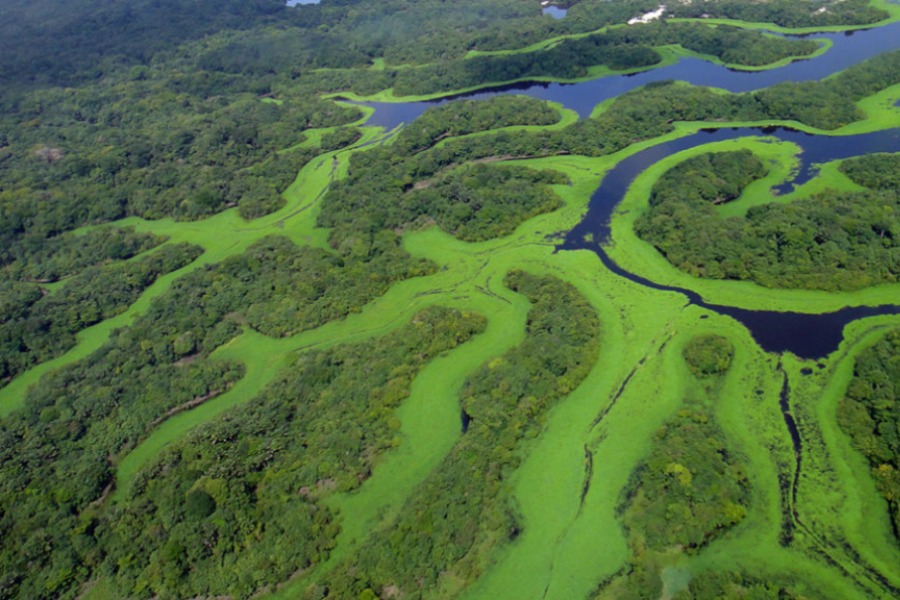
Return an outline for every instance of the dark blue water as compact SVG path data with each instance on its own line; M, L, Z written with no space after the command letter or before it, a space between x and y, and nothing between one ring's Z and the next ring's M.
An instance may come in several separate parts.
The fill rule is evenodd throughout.
M733 92L742 92L765 88L780 82L818 80L879 54L900 48L900 21L883 27L852 32L815 34L814 38L827 38L833 41L833 47L825 53L812 59L797 61L783 67L764 71L736 71L696 58L685 58L675 64L630 75L617 75L574 84L522 82L444 98L427 102L390 103L376 102L366 104L377 109L367 124L382 126L389 130L405 122L411 122L429 107L458 98L483 99L502 94L520 94L561 103L586 118L597 104L651 82L667 80L683 80L695 85L717 87Z
M849 307L832 313L818 314L748 310L705 302L699 294L687 289L658 284L621 268L608 257L601 244L608 239L610 216L637 175L653 164L674 153L707 143L747 136L765 135L792 142L801 147L801 166L789 180L774 188L782 194L809 180L816 172L816 164L873 152L900 152L900 129L853 136L816 136L784 128L723 128L707 130L648 148L625 159L607 174L592 197L585 217L566 237L557 250L588 249L596 253L605 267L614 273L646 287L683 294L689 302L731 317L745 325L762 348L771 352L789 351L802 358L821 358L837 349L847 324L857 319L875 315L900 314L900 305ZM900 48L900 22L884 27L847 33L815 34L817 38L828 37L834 46L823 55L768 71L750 72L735 71L698 59L684 59L677 64L632 75L613 76L576 84L519 83L441 99L434 102L395 103L368 103L377 110L367 124L393 128L405 122L411 122L430 106L457 98L484 99L495 95L517 93L561 103L585 118L598 103L650 82L671 79L685 80L692 84L717 87L736 92L755 90L786 81L818 80L878 54Z
M690 303L733 318L743 324L764 351L778 353L789 351L801 358L814 359L826 356L837 349L843 337L843 328L854 320L871 316L900 314L900 305L888 305L847 307L835 312L819 314L810 314L791 312L757 311L705 302L699 294L688 289L659 284L623 269L610 259L600 244L583 242L575 246L561 245L560 250L589 249L596 253L605 267L615 274L648 288L683 294Z
M788 193L798 186L810 180L818 171L818 164L875 152L900 152L900 128L849 136L818 136L782 127L756 128L734 128L708 129L691 135L655 145L630 156L620 162L605 176L597 190L592 195L586 215L580 223L567 234L563 249L576 249L584 238L589 235L599 243L603 243L609 238L609 221L614 209L622 199L636 176L654 164L675 153L704 144L750 136L766 136L793 143L800 147L800 165L796 173L787 181L773 188L780 193Z
M568 233L559 250L587 249L595 252L610 271L641 285L659 290L681 293L693 304L730 316L745 325L759 345L766 351L775 352L789 351L802 358L819 358L837 349L843 335L843 328L850 322L863 317L888 314L900 314L900 305L888 305L873 307L849 307L832 313L818 314L749 310L705 302L699 294L688 289L658 284L621 268L610 259L602 245L609 238L609 221L613 211L622 199L636 176L660 160L677 152L703 144L749 136L763 135L794 143L801 147L802 165L791 179L778 187L786 191L809 180L815 173L815 164L875 152L900 152L900 128L866 134L839 137L817 136L784 128L724 128L704 131L645 149L621 161L607 174L591 198L588 210L582 221Z

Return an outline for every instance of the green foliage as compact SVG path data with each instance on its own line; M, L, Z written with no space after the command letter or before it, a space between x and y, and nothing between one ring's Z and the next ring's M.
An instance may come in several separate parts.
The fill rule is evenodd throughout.
M695 552L744 518L749 495L749 488L743 468L727 451L724 435L713 421L709 410L699 406L688 406L657 432L650 455L635 472L626 490L622 507L623 519L633 545L639 555L643 548L660 552L677 545L687 552Z
M226 595L245 599L259 588L285 581L292 573L326 559L339 529L335 516L323 501L333 493L354 490L368 477L379 455L394 445L398 422L392 413L408 395L415 376L434 357L465 342L485 327L483 317L442 308L430 308L416 315L411 323L382 338L321 352L304 353L257 398L182 439L139 475L123 510L110 512L102 524L101 544L124 597L149 594L165 598ZM175 557L166 553L176 543Z
M392 522L388 522L322 582L330 598L350 598L367 590L394 586L404 597L419 598L443 576L471 583L478 575L489 553L518 535L520 529L507 482L525 451L525 439L538 434L546 411L581 383L596 359L600 332L595 311L573 286L550 276L539 277L516 271L509 274L505 283L512 289L526 296L532 303L526 326L526 340L519 346L484 365L468 379L462 391L462 407L471 419L468 430L442 462L417 488Z
M526 96L497 96L484 101L468 100L459 100L436 106L427 110L412 123L402 129L394 142L394 147L403 154L413 154L431 147L442 139L518 125L549 125L559 121L559 114L544 101Z
M876 344L860 353L856 360L853 377L845 395L838 408L838 421L843 430L850 436L853 446L863 454L869 462L873 479L887 503L895 537L900 541L900 430L898 426L900 417L900 330L893 330Z
M39 237L24 237L21 242L0 250L0 263L6 264L3 274L13 279L31 281L37 283L50 283L78 273L88 267L102 264L110 261L127 259L161 244L166 239L152 234L135 232L132 227L122 228L107 227L90 230L82 235L65 234L46 239Z
M295 179L300 168L326 150L325 146L295 149L283 154L273 154L264 162L238 172L229 180L229 193L237 203L239 214L247 221L267 215L281 208L285 203L282 194ZM327 148L327 150L335 149L345 142L352 143L359 134L342 137L340 132L349 132L353 130L341 128L331 136L323 136L322 142L337 146Z
M763 2L740 0L706 0L674 4L669 8L676 17L700 18L706 15L750 22L774 23L789 28L834 26L873 23L889 17L884 11L870 6L868 0L767 0Z
M409 146L401 143L397 149L375 149L353 155L349 181L334 187L357 185L350 180L365 173L374 180L376 187L392 188L394 194L455 165L469 161L503 158L519 158L569 154L600 156L617 152L636 142L671 133L676 122L719 121L773 121L794 119L814 127L835 129L864 117L854 102L900 82L900 50L884 54L852 67L829 79L817 82L785 83L761 90L740 94L729 94L681 83L665 82L654 83L622 95L605 110L594 118L580 120L570 126L557 131L521 132L498 131L476 136L444 139L441 144L420 151L412 157L407 156ZM333 197L324 204L327 212L330 202L339 202Z
M841 163L840 170L856 183L865 187L877 190L895 190L900 189L900 153L892 154L871 154L846 160Z
M661 22L637 27L615 28L580 38L566 39L546 49L519 53L476 56L468 59L398 70L393 83L395 93L402 95L417 95L458 90L480 85L486 81L499 82L548 76L570 79L587 76L589 67L603 65L615 70L623 70L648 67L660 62L661 56L652 48L672 44L680 44L689 49L741 65L765 65L788 57L809 55L819 47L814 41L773 38L756 31L724 26L715 27L694 23L670 23Z
M746 518L750 495L749 483L739 457L728 451L725 435L715 422L710 406L714 398L689 398L682 409L656 432L648 455L634 471L620 499L618 513L624 524L633 558L628 572L610 583L616 597L628 600L652 600L662 596L666 567L673 552L694 554ZM679 598L715 598L732 596L705 595L715 589L740 590L745 586L730 574L726 577L701 578L690 582L690 588L673 596ZM713 388L694 393L710 395L714 392ZM755 593L761 590L748 585Z
M149 352L151 341L130 340L123 333L90 358L53 373L29 393L26 407L0 422L0 530L4 531L0 560L5 597L45 599L76 597L80 586L100 567L104 554L96 538L96 509L110 490L113 481L116 457L136 445L167 412L181 405L200 402L230 387L242 374L242 369L233 365L199 359L189 364L160 363L153 360Z
M6 86L25 83L69 85L98 77L122 65L147 64L152 57L188 40L198 39L223 29L250 27L286 11L280 0L260 0L253 2L226 0L219 2L204 0L187 3L171 0L98 3L87 0L74 0L63 9L49 0L38 0L34 2L11 2L7 5L8 17L0 27L3 61L0 78Z
M552 171L537 171L525 167L476 165L460 167L430 180L421 181L412 189L408 189L387 172L381 170L382 163L374 162L368 168L332 187L326 196L327 201L319 217L320 225L338 228L338 236L348 229L369 228L373 230L388 228L401 228L435 222L444 230L465 241L481 241L507 235L523 222L536 215L558 209L563 202L549 189L548 184L560 184L566 181L563 175ZM368 187L368 195L360 196L360 189Z
M824 598L828 596L816 590L806 591L807 585L800 582L785 582L783 577L762 579L743 572L707 571L691 579L687 588L675 594L672 600L703 600L737 598L748 600L802 600L806 598Z
M109 342L95 353L47 376L28 392L26 408L0 423L0 531L8 532L0 544L0 572L7 574L17 597L53 598L70 596L100 563L103 555L92 534L83 531L94 528L92 503L101 498L112 479L115 462L171 414L222 393L243 375L242 367L209 359L209 353L239 333L244 322L268 335L280 336L295 333L347 315L386 290L394 281L425 272L429 265L404 255L394 234L383 233L356 237L336 253L298 247L285 238L265 238L240 255L195 271L178 280L133 325L115 332ZM158 555L183 568L198 549L175 539ZM192 539L205 539L214 523L192 521ZM59 561L73 565L73 571L51 588L45 584L56 577ZM133 529L117 547L133 552ZM123 564L138 568L133 555L118 555ZM106 288L89 285L86 290L93 294L109 293ZM186 489L180 489L177 504L183 507ZM94 549L88 555L81 551L82 542ZM167 590L154 575L144 577ZM34 299L16 288L25 303ZM168 246L148 257L164 256ZM285 520L282 532L295 528Z
M884 11L870 7L866 0L767 0L760 2L744 0L695 0L689 3L666 3L667 15L684 18L727 18L752 22L768 22L787 27L808 27L873 23L889 17ZM589 32L611 25L626 23L629 19L657 9L659 2L638 0L582 0L573 2L556 2L556 4L570 7L564 20L542 18L516 21L514 28L505 23L497 23L475 38L475 47L481 50L516 49L558 35ZM819 11L825 6L828 11Z
M454 102L428 111L398 136L396 143L353 155L347 178L333 183L324 197L318 221L319 226L335 228L332 237L333 244L344 244L343 240L360 232L401 229L435 223L449 233L467 241L481 241L507 235L528 218L560 208L562 202L547 185L565 183L567 179L558 173L514 166L468 165L453 169L452 157L459 157L457 145L451 145L452 137L512 124L545 123L553 111L542 101L498 97L490 100ZM470 139L475 145L480 136L458 139L465 146ZM432 145L442 138L446 142L436 148Z
M167 418L224 392L244 375L242 367L209 356L247 326L272 337L293 335L356 312L394 283L434 269L402 252L397 230L433 222L465 241L508 235L522 221L560 206L549 186L566 182L560 174L519 167L464 163L575 152L597 157L673 130L673 121L793 119L830 130L862 117L853 102L898 82L898 51L821 82L786 84L746 94L726 94L679 84L649 86L615 101L603 114L558 131L486 133L501 127L554 124L559 115L539 100L517 98L457 102L431 110L388 145L355 154L347 181L331 186L319 222L333 228L330 250L298 247L285 238L264 238L246 251L183 277L95 353L48 374L29 391L24 408L0 422L0 598L77 598L87 581L105 576L124 598L248 597L330 557L340 525L326 499L361 485L382 453L395 444L396 410L422 366L485 327L478 316L432 308L384 339L300 355L258 398L171 445L139 478L121 505L106 502L118 462ZM540 17L538 4L511 0L328 1L288 10L281 0L101 3L10 0L0 31L0 380L70 348L75 332L120 312L157 278L195 259L198 248L172 245L127 262L165 240L125 229L100 228L76 235L72 230L125 217L200 219L234 206L246 220L269 214L284 204L280 195L308 160L357 141L359 130L340 126L316 147L298 146L308 129L347 125L360 113L319 96L332 91L426 93L520 77L577 77L600 63L619 70L657 64L657 46L674 43L728 62L757 65L813 51L814 42L777 39L731 27L667 23L611 29L530 52L463 59L470 50L514 49L556 35L591 32L655 8L658 2L583 0L561 21ZM581 382L596 359L600 327L590 304L568 283L515 271L506 282L532 301L525 343L478 369L461 390L461 406L471 420L468 432L399 510L316 590L337 598L372 598L391 590L417 598L441 581L472 582L498 547L518 535L521 525L507 484L550 408ZM743 518L747 482L704 407L691 406L661 430L650 457L632 481L633 496L623 509L632 542L660 552L678 543L693 552ZM842 288L892 280L897 271L894 166L847 161L848 176L881 191L751 212L749 240L775 241L777 260L798 272L752 271L764 281L814 287L833 275L819 263L841 258ZM897 377L873 370L870 382L856 383L846 418L890 503L896 495L887 389ZM801 25L873 22L883 17L862 0L752 3L721 0L674 6L669 10ZM715 231L715 222L697 216L759 174L714 161L692 174L700 203L689 218ZM697 597L734 594L768 597L777 587L732 575L693 580L688 591ZM699 372L719 371L723 352L707 340L685 354ZM827 247L806 266L810 240ZM67 279L45 295L39 283ZM634 571L659 579L643 562Z
M409 192L407 201L410 215L415 209L433 218L442 229L465 241L481 241L510 234L521 223L537 215L553 211L563 205L561 199L549 189L548 184L566 184L567 178L561 173L547 170L539 171L521 167L509 167L493 168L486 165L476 165L469 167L461 167L437 178L434 183L426 188Z
M723 336L712 334L694 336L684 347L682 354L691 372L698 378L703 378L724 373L730 367L734 353L734 347L730 340Z
M848 290L895 281L900 273L900 230L894 217L900 210L900 198L896 189L882 192L841 193L830 191L790 204L773 203L751 208L744 217L721 218L711 205L733 198L748 182L764 174L761 164L746 151L698 156L683 162L664 174L652 189L649 211L636 222L635 229L638 235L655 246L672 265L695 276L717 279L751 280L767 287Z
M215 500L211 495L204 491L199 489L189 491L185 498L185 514L188 519L198 519L207 517L215 512L217 505Z
M68 281L56 292L44 296L41 288L8 282L0 282L0 290L11 289L12 298L18 298L18 304L10 302L9 312L4 312L0 327L0 382L4 383L31 366L62 354L75 345L75 333L124 311L150 285L160 276L185 266L201 254L203 249L188 244L168 245L141 260L101 267L90 267Z

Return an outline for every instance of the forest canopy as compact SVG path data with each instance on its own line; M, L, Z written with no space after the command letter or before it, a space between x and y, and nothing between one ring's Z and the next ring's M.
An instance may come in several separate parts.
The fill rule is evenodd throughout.
M793 402L791 386L816 399L836 360L826 356L804 381L787 380L794 363L763 352L741 326L710 310L702 322L677 294L612 278L593 254L556 252L552 243L585 206L588 188L635 146L738 122L802 125L823 135L854 123L880 126L891 91L900 81L900 50L889 51L821 80L783 83L738 94L682 82L618 78L629 90L581 118L557 104L508 92L479 100L448 95L516 80L567 80L650 69L685 56L698 56L715 70L760 69L829 52L819 39L767 31L756 23L815 28L872 26L890 16L881 0L700 0L671 3L651 24L625 25L659 6L658 0L562 0L566 18L544 16L539 0L332 0L292 7L279 0L6 0L0 14L0 600L255 598L274 592L307 600L457 598L512 563L516 584L528 578L536 594L506 585L510 595L560 597L582 584L580 598L822 598L818 585L894 592L890 577L856 559L883 551L854 547L862 536L820 526L820 514L836 515L841 489L820 493L823 508L800 515L807 497L832 482L816 452L825 446L807 404ZM765 298L797 297L779 288L843 291L896 282L900 271L897 153L845 159L836 178L843 187L798 201L755 206L742 218L723 218L719 209L770 172L770 165L748 151L694 155L658 179L635 231L676 267L700 278L757 281ZM897 389L900 336L895 330L859 354L836 419L866 463L898 533ZM369 94L434 96L423 115L391 132L366 123ZM744 558L744 543L764 540L756 553L798 559L797 576ZM584 543L603 551L563 561ZM424 451L409 439L442 440ZM621 443L607 423L625 424ZM518 560L539 545L534 563ZM699 322L718 333L694 335Z

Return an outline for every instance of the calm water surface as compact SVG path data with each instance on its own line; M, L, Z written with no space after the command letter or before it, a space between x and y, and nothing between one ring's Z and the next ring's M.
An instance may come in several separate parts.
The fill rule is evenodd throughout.
M833 46L829 51L812 59L797 61L783 67L764 71L737 71L696 58L684 58L675 64L630 75L616 75L574 84L524 82L485 89L426 102L386 103L381 102L365 103L377 109L368 124L382 126L389 130L403 123L411 122L429 107L458 98L484 99L503 94L520 94L560 103L583 117L587 117L597 104L654 81L683 80L695 85L719 87L732 92L742 92L765 88L780 82L818 80L879 54L900 48L900 22L883 27L852 32L814 34L814 38L827 38L832 40Z
M645 149L623 160L608 172L591 198L586 216L567 235L559 250L587 249L595 252L609 270L636 283L655 289L684 294L689 302L732 317L744 324L764 350L774 352L790 351L803 358L819 358L835 350L841 342L844 325L863 317L887 314L900 314L900 305L846 308L836 312L816 315L788 312L756 311L708 303L697 293L687 289L658 284L621 268L609 258L603 247L609 236L609 222L613 211L622 199L636 176L655 163L673 154L699 145L742 137L764 135L797 144L801 149L801 165L795 176L777 188L784 193L807 181L815 175L817 163L846 158L872 152L900 152L900 128L852 136L833 137L812 135L785 128L725 128L704 131Z
M783 194L814 177L817 163L875 152L900 152L900 128L854 136L815 136L784 128L724 128L705 131L648 148L622 161L606 175L591 199L585 218L567 234L559 250L588 249L595 252L609 270L636 283L655 289L683 294L689 302L732 317L744 324L763 349L774 352L790 351L803 358L819 358L837 349L845 325L859 318L887 314L900 314L900 304L871 307L850 307L831 313L816 315L789 312L755 311L707 303L692 290L658 284L621 268L608 257L602 245L609 235L609 218L636 176L654 163L674 153L703 144L746 136L768 135L801 146L802 166L793 178L775 189ZM694 85L718 87L733 92L743 92L767 87L781 82L818 80L881 53L900 48L900 22L885 27L844 33L815 34L810 37L831 39L833 47L823 55L767 71L736 71L695 58L685 58L675 64L632 75L611 76L576 84L521 83L496 87L428 102L391 103L366 103L376 109L368 123L390 129L413 120L431 106L458 98L484 99L501 94L520 94L561 103L586 118L597 104L651 82L672 79L686 81Z

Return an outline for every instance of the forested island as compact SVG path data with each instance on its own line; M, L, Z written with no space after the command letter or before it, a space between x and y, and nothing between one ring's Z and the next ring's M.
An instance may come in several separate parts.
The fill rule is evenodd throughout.
M16 1L0 10L0 599L546 599L895 598L900 594L900 133L900 5L889 0L565 0L562 19L543 14L539 0L332 0L289 6L280 1ZM809 338L804 353L766 351L761 338ZM801 316L810 329L773 331L773 313ZM828 343L817 327L842 328L840 343Z

